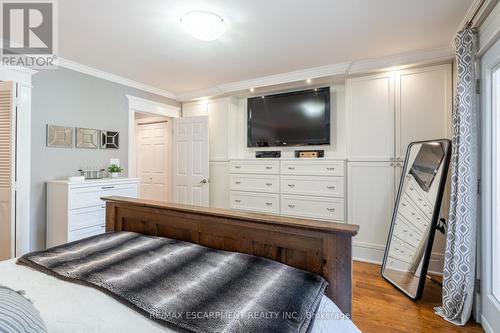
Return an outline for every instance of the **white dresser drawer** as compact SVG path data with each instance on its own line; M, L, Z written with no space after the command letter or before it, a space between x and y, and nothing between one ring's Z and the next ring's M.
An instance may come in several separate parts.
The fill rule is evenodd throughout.
M77 230L75 231L70 231L68 235L68 242L76 241L82 239L93 236L105 233L105 228L104 224L99 226L95 226Z
M230 173L258 174L279 174L279 161L273 160L243 160L239 161L230 161Z
M230 191L230 208L232 209L268 213L275 214L279 214L279 195L275 194L260 193L240 192Z
M338 176L342 177L345 173L345 167L343 161L308 160L300 161L281 161L281 174L288 175L302 175L325 176Z
M106 207L103 205L94 207L74 209L70 211L69 218L69 225L68 227L69 231L73 231L89 227L100 225L105 225Z
M104 203L100 198L107 196L120 196L137 198L138 192L137 184L114 184L76 188L72 188L70 191L70 209L98 206Z
M344 198L344 177L326 177L304 176L281 176L281 193L286 194L311 195L337 197Z
M236 174L232 174L230 177L230 190L243 191L277 193L279 192L279 175L258 175Z
M316 197L312 197L292 195L281 195L281 214L286 215L310 218L343 221L344 219L344 199L336 198Z

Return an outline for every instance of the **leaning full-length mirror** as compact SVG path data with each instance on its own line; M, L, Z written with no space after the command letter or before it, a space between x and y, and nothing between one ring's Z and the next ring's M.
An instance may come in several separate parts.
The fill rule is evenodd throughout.
M426 276L442 199L447 175L451 152L451 141L443 139L439 140L415 142L409 145L401 180L382 268L382 274L384 278L393 284L414 300L421 298Z

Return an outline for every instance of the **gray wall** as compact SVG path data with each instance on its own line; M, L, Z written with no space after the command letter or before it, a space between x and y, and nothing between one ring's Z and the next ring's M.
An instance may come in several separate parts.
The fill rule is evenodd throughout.
M46 196L46 181L64 178L75 174L78 169L87 166L108 166L110 158L120 158L122 166L127 170L128 142L128 101L125 95L127 94L168 104L179 105L174 101L168 99L67 69L60 68L55 70L47 70L41 71L33 76L32 103L31 191L31 237L30 242L32 250L45 248ZM75 127L82 127L120 131L120 150L95 150L59 148L46 148L46 124L51 124Z

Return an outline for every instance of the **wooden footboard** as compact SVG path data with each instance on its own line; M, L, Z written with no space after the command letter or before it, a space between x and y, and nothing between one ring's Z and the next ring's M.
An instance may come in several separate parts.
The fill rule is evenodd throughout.
M217 249L245 253L268 258L295 267L321 275L330 283L326 293L345 314L351 314L352 292L352 237L357 234L359 226L353 225L269 215L248 213L144 200L116 197L102 198L107 202L106 215L106 231L130 231L143 234L159 236L186 241Z

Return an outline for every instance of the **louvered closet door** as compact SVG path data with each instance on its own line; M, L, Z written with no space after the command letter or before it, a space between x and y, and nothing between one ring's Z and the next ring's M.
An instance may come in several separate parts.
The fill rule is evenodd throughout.
M0 82L0 260L10 259L13 255L13 251L12 236L13 230L11 221L13 212L12 206L13 202L13 171L14 157L13 150L14 144L13 125L14 121L13 116L13 84L10 82Z

